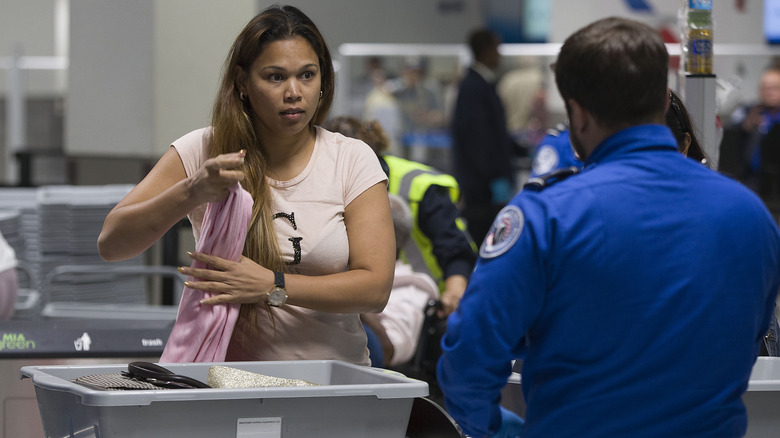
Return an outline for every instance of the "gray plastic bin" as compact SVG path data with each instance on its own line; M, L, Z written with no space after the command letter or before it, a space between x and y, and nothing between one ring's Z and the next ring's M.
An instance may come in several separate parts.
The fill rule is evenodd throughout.
M748 428L745 437L749 438L780 437L780 386L780 357L758 357L751 373L747 389L742 398L748 414Z
M308 380L321 386L238 389L207 389L128 391L98 391L70 382L72 378L94 374L119 372L127 369L127 365L79 366L29 366L21 368L21 376L32 378L46 438L156 437L262 438L335 437L404 437L414 398L428 396L428 383L408 378L394 372L337 361L279 361L179 364L162 364L173 372L206 382L209 366L224 365L248 371L277 377Z

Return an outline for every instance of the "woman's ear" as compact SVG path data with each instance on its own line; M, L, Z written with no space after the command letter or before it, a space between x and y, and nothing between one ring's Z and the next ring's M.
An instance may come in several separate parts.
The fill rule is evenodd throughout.
M239 66L235 66L235 82L238 89L241 93L246 93L246 88L245 84L246 78L246 73L244 69Z
M669 109L671 102L671 89L667 87L665 95L665 101L664 114L666 114L669 110Z
M680 149L680 152L687 157L689 149L692 142L691 134L687 132L685 132L683 141L681 145L679 145Z

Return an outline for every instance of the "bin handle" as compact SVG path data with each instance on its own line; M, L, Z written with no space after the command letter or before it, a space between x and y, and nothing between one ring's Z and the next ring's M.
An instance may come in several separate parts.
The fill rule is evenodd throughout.
M71 385L67 380L60 379L45 373L41 372L37 366L25 366L20 369L20 379L30 378L36 386L44 386L51 389L65 391L69 389Z

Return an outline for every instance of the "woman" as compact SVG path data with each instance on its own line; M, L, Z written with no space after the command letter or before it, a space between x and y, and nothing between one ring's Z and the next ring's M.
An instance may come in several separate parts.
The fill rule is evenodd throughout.
M708 160L694 132L694 129L688 111L680 98L674 91L670 90L669 97L669 107L666 113L666 123L670 128L675 136L681 153L708 166Z
M254 206L242 258L239 263L195 252L191 258L208 264L212 269L180 268L181 272L200 280L187 282L190 288L217 293L203 304L241 303L242 309L225 360L338 359L368 365L369 359L359 313L382 311L392 286L394 259L393 229L384 174L371 149L363 143L317 127L326 117L334 96L334 76L330 54L320 32L307 16L292 6L271 6L252 19L238 36L229 53L212 115L212 126L189 133L177 140L140 184L108 214L97 245L104 260L123 260L142 253L185 215L189 216L197 240L207 202L221 201L238 182L253 195ZM278 283L274 270L282 274L287 296L272 304L280 307L267 307L268 294Z

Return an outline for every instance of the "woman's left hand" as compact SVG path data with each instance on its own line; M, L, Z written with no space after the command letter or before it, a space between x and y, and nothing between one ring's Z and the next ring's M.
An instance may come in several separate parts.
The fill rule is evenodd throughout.
M259 265L249 258L242 256L241 260L237 262L202 253L187 253L191 258L202 262L208 265L211 269L203 269L188 267L180 267L179 272L197 279L197 281L188 281L184 284L189 288L213 293L215 295L200 302L203 304L248 303L255 304L264 302L267 292L273 287L273 272Z

